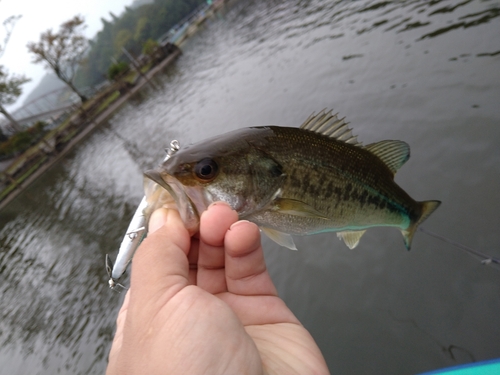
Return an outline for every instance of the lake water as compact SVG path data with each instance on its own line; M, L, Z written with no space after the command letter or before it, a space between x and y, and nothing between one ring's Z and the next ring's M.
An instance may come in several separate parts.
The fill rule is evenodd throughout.
M236 128L269 124L298 126L313 112L332 107L347 119L363 144L390 138L410 143L413 156L398 173L395 180L416 200L438 199L444 202L423 227L492 256L500 257L500 18L499 0L427 1L236 0L204 25L203 29L183 46L184 55L155 80L160 89L145 89L96 131L67 158L54 167L0 213L0 374L103 374L122 296L108 289L104 260L106 252L115 258L119 242L142 195L142 172L156 165L164 157L164 149L173 138L185 145ZM299 252L288 251L263 238L267 264L281 296L313 335L324 354L332 374L412 374L442 367L500 357L500 268L486 265L463 251L418 231L411 252L406 252L400 232L389 228L370 229L352 252L331 233L295 239Z

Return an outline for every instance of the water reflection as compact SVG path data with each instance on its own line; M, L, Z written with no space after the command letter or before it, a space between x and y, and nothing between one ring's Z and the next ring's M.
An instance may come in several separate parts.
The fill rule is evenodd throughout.
M84 348L91 347L94 354L93 363L105 361L114 325L114 317L119 297L106 292L106 275L103 266L103 249L115 248L121 226L113 226L113 222L119 223L122 217L130 215L135 208L123 200L123 195L127 190L117 188L115 179L98 175L103 172L95 169L100 163L91 160L101 143L95 142L85 150L80 149L74 156L50 172L27 191L23 197L7 208L7 212L16 211L17 215L2 215L0 266L3 281L0 285L1 305L1 326L0 343L3 348L22 342L22 354L33 356L47 366L55 360L54 354L57 353L66 359L54 364L58 368L64 367L72 373L85 373ZM95 170L87 171L85 163L81 162L82 156ZM8 367L10 373L15 373L16 367Z

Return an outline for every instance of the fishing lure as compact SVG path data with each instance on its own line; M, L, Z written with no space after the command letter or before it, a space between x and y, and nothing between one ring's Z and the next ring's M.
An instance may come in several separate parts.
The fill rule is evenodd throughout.
M119 291L117 288L128 289L124 286L116 281L123 275L135 252L147 234L147 225L150 215L154 210L150 208L146 196L144 196L136 210L128 227L125 235L121 243L117 257L114 264L107 253L105 262L107 273L109 277L109 287L113 290ZM180 145L177 140L173 140L170 144L170 148L166 149L167 154L163 162L167 161L172 155L180 149Z

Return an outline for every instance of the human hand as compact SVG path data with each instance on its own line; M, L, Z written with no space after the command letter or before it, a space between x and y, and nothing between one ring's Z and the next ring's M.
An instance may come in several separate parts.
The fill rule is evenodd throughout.
M314 340L280 298L266 268L258 227L252 223L238 220L237 213L224 203L215 203L201 216L199 239L190 237L176 210L159 209L153 213L149 226L149 234L136 252L132 265L131 285L117 319L117 329L110 353L107 374L239 374L327 374L328 370L322 355Z

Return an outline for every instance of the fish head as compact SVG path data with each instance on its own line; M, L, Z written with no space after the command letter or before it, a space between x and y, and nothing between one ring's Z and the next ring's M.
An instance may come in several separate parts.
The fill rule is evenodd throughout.
M197 230L201 213L206 210L211 203L221 201L228 203L242 218L265 207L278 195L284 178L283 167L265 152L266 137L272 130L263 127L242 129L196 144L185 147L178 151L156 168L145 172L145 176L166 190L175 201L186 228L192 232Z

